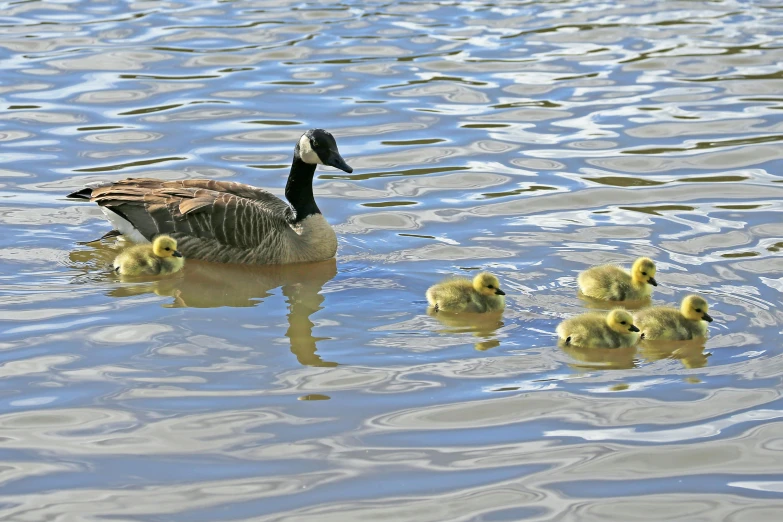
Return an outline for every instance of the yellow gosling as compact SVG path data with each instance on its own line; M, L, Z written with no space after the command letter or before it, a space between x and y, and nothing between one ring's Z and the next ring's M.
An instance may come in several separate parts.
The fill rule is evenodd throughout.
M709 306L705 299L697 295L689 295L683 299L679 310L672 307L656 307L640 310L636 315L636 320L644 338L648 340L662 340L677 341L708 337L708 328L707 323L714 320L708 313Z
M583 348L626 348L634 346L640 339L639 329L634 324L634 317L624 309L615 309L608 313L590 312L564 320L557 327L556 332L563 343L568 346L575 346Z
M154 239L153 243L133 246L120 253L115 259L113 264L115 273L125 276L153 276L170 274L181 270L184 265L184 259L178 250L176 240L166 235L160 235Z
M597 299L612 301L634 301L649 298L652 292L652 287L658 285L655 279L656 269L654 262L650 258L642 257L636 260L631 269L630 273L621 267L613 265L603 265L590 268L580 273L577 280L580 291L583 295Z
M505 292L500 289L499 279L492 274L485 271L475 276L472 282L466 278L449 279L432 286L427 290L426 295L429 304L437 311L456 313L465 312L478 313L502 311L505 307Z

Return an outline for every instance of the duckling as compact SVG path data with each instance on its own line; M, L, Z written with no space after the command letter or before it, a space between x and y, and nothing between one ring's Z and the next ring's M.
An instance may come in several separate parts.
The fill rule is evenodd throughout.
M479 313L503 311L505 304L505 292L500 289L499 280L492 274L485 271L476 275L472 281L464 278L459 278L447 280L432 286L427 290L426 295L428 301L435 311L452 312L452 313L465 312Z
M697 295L689 295L683 299L679 310L672 307L655 307L642 310L637 313L636 318L643 337L648 340L665 340L674 341L708 337L708 330L707 323L714 320L708 313L708 304L705 299Z
M657 282L654 277L656 273L655 263L650 258L640 257L633 264L630 273L621 267L613 265L603 265L590 268L580 273L577 279L579 288L583 295L597 299L612 301L634 301L648 299L652 292L652 286L657 286Z
M607 314L596 312L585 313L562 321L557 327L556 331L561 340L567 345L585 348L626 348L634 346L640 338L639 329L634 324L634 320L631 314L625 310L619 308L613 310Z
M137 245L129 248L118 255L113 262L114 270L118 274L126 276L150 276L171 274L182 269L184 262L182 255L177 249L177 241L167 235L160 235L154 239L152 244Z

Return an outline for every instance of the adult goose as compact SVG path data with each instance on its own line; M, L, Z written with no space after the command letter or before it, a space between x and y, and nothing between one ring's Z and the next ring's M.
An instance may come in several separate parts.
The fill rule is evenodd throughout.
M187 258L226 263L259 264L282 264L317 261L333 258L337 249L336 234L321 213L314 199L312 185L316 166L320 164L332 166L349 173L353 170L340 155L334 137L324 129L312 129L303 134L295 147L293 161L284 194L290 205L263 189L235 182L196 179L172 181L149 178L129 178L121 181L95 184L71 194L67 198L87 200L97 203L116 229L106 235L122 235L136 243L148 243L158 234L168 234L177 241L179 251Z

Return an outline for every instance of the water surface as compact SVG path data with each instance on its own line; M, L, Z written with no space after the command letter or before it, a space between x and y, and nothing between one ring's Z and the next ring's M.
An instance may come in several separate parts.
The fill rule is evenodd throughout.
M166 1L120 2L0 2L0 415L0 518L11 521L98 520L170 521L489 520L674 520L777 521L783 508L781 371L782 211L783 8L775 2L725 1L376 2ZM82 245L110 229L97 208L63 199L86 182L145 175L171 179L206 177L255 184L281 195L296 138L313 126L332 131L354 174L321 167L316 174L317 203L339 233L338 259L306 267L229 267L191 261L177 278L137 283L120 282L108 272L117 247L111 242ZM704 294L711 303L712 336L706 345L589 353L559 350L553 334L557 321L586 309L575 293L575 273L595 262L630 262L643 254L659 263L655 304L676 304L688 291ZM510 304L502 319L456 321L427 315L424 289L446 275L472 273L481 268L499 274Z

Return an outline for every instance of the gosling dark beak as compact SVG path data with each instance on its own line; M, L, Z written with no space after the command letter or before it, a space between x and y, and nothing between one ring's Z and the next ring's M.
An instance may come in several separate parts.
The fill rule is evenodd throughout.
M657 281L656 282L655 278L651 277L650 279L649 277L648 283L652 285L653 286L658 286Z
M176 250L171 254L175 257L183 257L181 253L177 250Z
M710 314L704 313L702 319L708 322L712 322L713 320L713 318L709 315Z
M506 293L502 290L498 288L495 292L496 295L506 295Z
M353 171L352 167L350 167L336 150L330 150L328 158L324 162L325 164L339 169L343 171L348 173L352 173Z
M630 332L639 332L640 330L639 328L634 325L631 325L629 329Z

